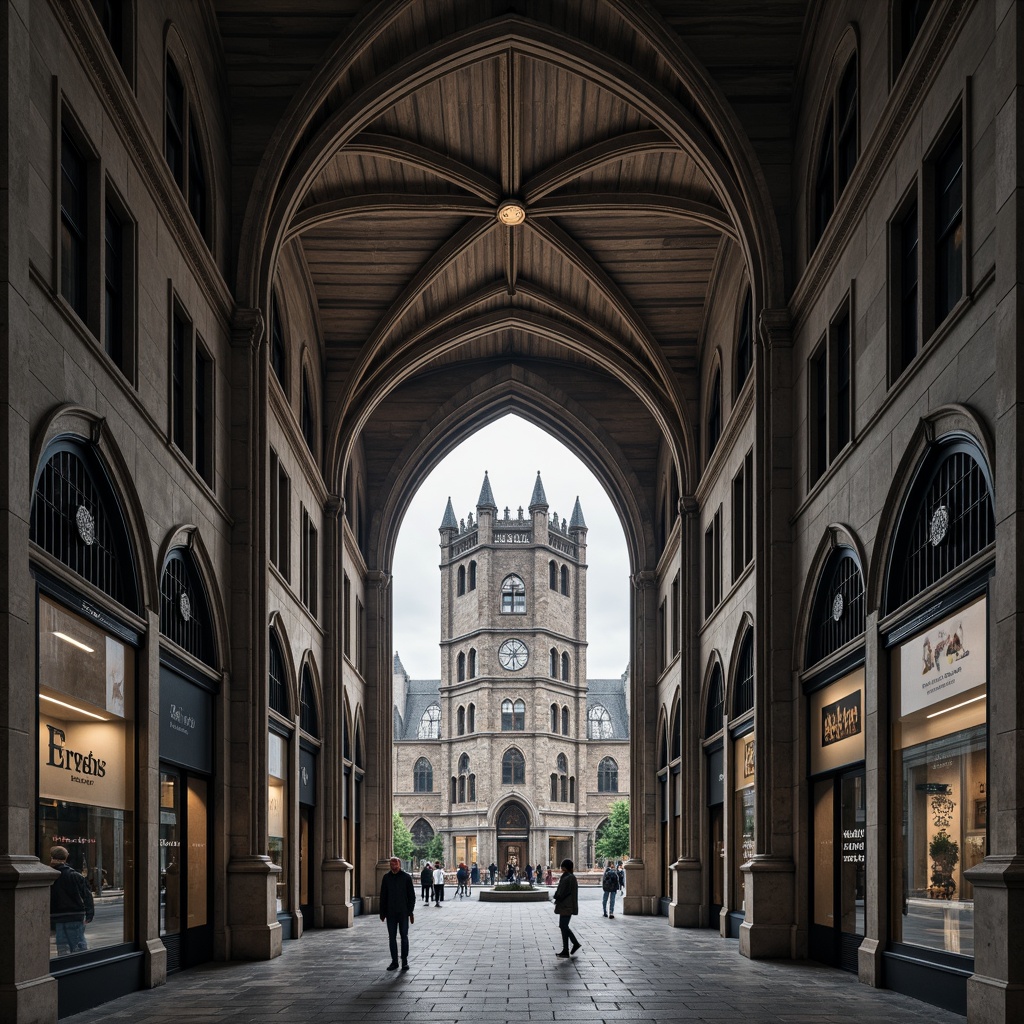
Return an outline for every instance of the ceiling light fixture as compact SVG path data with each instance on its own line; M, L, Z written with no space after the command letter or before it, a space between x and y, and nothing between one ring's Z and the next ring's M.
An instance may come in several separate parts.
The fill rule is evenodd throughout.
M54 631L53 635L74 646L88 653L95 653L94 648L88 646L82 642L62 632Z
M497 218L501 223L507 226L517 226L523 223L526 218L526 211L525 207L521 201L513 199L508 199L500 204L496 212Z
M983 694L941 710L933 713L926 716L927 719L931 719L945 713L961 708L985 698L988 694Z
M44 694L39 694L40 700L45 700L78 713L86 715L102 722L110 721L99 715L86 710L85 709L65 702Z

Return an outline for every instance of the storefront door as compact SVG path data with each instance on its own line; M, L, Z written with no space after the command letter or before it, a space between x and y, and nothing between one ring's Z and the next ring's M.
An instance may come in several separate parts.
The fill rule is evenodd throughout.
M857 971L857 951L865 933L865 888L866 812L865 779L863 768L814 781L812 793L812 919L810 933L810 952L815 959L853 972Z
M160 935L168 952L167 968L169 973L210 960L213 952L212 916L210 910L210 825L208 780L183 769L163 765L160 778L160 886Z

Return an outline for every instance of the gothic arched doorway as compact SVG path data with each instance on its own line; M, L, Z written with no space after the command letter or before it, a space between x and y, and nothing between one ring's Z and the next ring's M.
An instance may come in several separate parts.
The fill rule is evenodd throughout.
M514 868L517 874L522 871L530 860L529 841L529 814L519 802L511 801L501 808L496 819L496 833L498 853L497 863L501 876L506 878L510 866Z

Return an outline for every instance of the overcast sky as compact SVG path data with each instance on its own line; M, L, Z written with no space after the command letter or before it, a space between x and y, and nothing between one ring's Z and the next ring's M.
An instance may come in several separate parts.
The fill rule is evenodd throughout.
M624 535L610 501L598 481L577 457L546 432L511 414L481 429L444 459L420 488L406 513L398 539L393 567L394 641L404 667L412 678L439 678L440 578L439 527L450 495L457 520L463 520L472 510L474 517L485 469L488 473L500 517L507 505L514 517L522 504L525 517L539 469L551 513L569 521L578 495L588 531L587 538L587 678L616 678L625 671L629 654L629 569Z

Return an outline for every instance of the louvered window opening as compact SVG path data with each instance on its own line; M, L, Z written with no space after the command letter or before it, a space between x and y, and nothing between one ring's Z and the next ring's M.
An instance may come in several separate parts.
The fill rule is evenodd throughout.
M865 593L863 576L855 559L847 554L839 557L829 578L822 581L822 588L815 606L816 621L812 627L813 644L809 663L813 664L830 655L863 634L865 630Z
M994 542L994 517L991 497L981 467L968 452L958 451L950 454L941 464L915 516L909 535L898 603L903 604L931 587L970 558Z
M721 730L723 726L724 706L724 691L720 666L716 665L714 669L708 695L704 728L704 737L709 738Z
M754 705L754 662L753 639L752 633L748 633L741 650L736 685L736 691L734 703L734 717L738 717L753 709Z
M86 581L119 603L126 604L125 584L120 567L125 555L116 550L109 515L81 458L71 451L62 450L55 453L46 463L36 488L33 503L30 536L33 541Z
M269 708L287 718L289 717L286 678L282 653L276 638L272 636L270 644L269 665Z
M167 560L161 579L160 633L199 660L212 665L212 645L208 632L209 623L205 621L204 602L200 598L185 560L179 556L173 556Z

